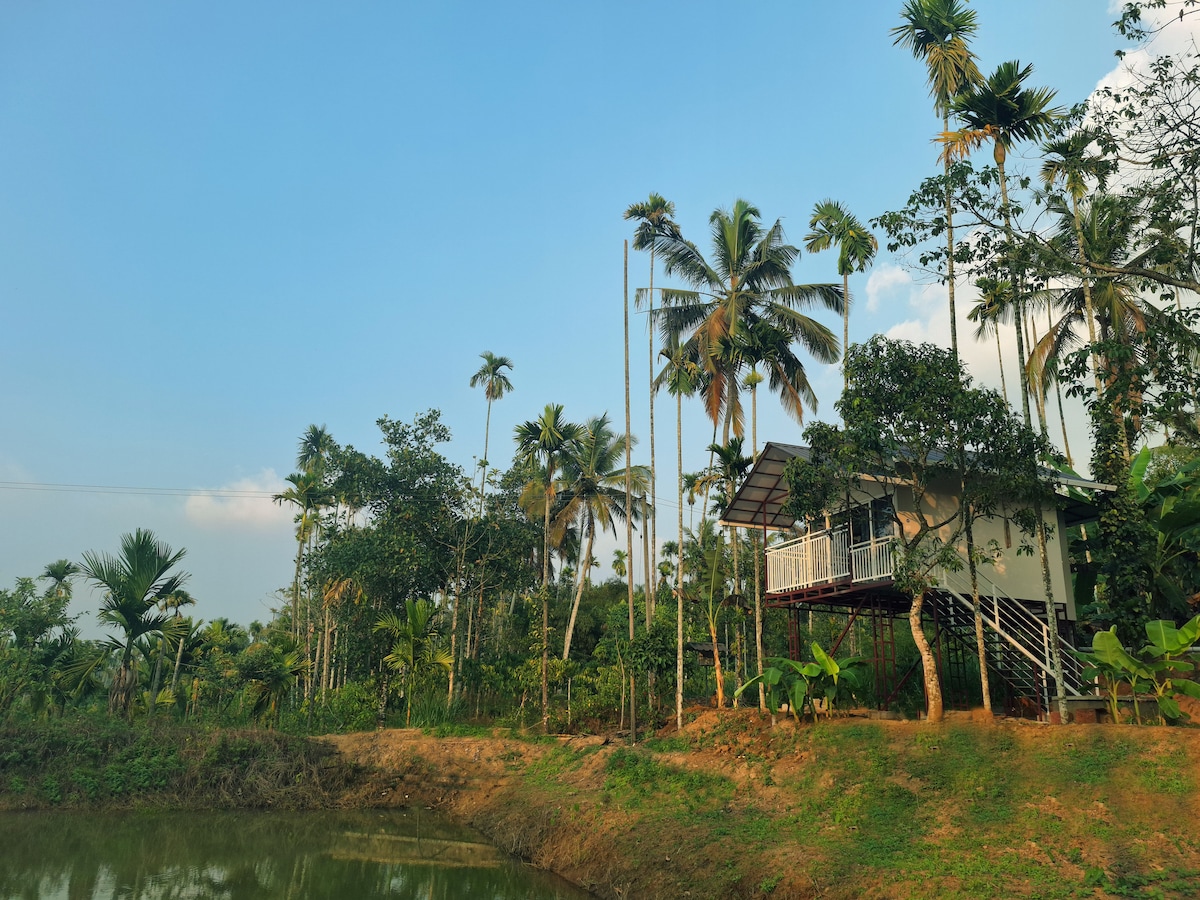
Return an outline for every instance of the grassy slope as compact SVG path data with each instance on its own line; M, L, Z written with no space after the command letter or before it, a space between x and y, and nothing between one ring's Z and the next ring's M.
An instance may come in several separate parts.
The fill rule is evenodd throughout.
M0 728L0 809L165 807L314 809L333 806L356 777L356 769L343 765L326 744L269 731L208 729L175 725L165 720L132 727L118 720L95 717L37 722Z
M349 765L342 764L325 743L264 732L211 732L160 725L136 729L105 721L53 723L0 732L0 808L126 806L323 808L333 806L434 804L481 828L499 844L608 897L1039 897L1200 897L1200 730L1085 726L1064 728L961 722L938 727L851 719L798 727L787 721L774 728L751 711L709 711L676 736L672 731L632 748L591 739L533 741L502 737L433 737L409 729L333 737Z
M403 774L404 792L459 813L508 847L606 896L669 897L1200 897L1197 772L1200 732L1190 730L961 724L941 726L843 720L815 726L767 728L754 713L705 714L683 733L628 747L521 745L517 742L410 740L403 754L388 759L379 738L372 754L386 772Z

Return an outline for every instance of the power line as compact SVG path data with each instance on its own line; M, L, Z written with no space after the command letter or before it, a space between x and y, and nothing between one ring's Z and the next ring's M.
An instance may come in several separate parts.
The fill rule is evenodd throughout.
M0 481L0 490L132 495L153 496L201 496L223 498L273 499L276 492L256 490L228 489L142 487L128 486L76 484Z

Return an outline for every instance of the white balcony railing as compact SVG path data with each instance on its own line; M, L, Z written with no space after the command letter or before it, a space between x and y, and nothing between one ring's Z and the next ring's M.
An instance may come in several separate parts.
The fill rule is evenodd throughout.
M879 538L851 545L846 528L817 532L767 549L767 593L780 593L850 579L854 584L887 579L892 575L891 537Z

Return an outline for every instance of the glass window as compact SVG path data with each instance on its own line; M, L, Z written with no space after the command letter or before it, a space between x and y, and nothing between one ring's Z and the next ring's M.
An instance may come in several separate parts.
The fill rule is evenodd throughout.
M877 498L872 501L871 508L873 524L873 538L879 539L893 536L895 525L892 504L888 498Z

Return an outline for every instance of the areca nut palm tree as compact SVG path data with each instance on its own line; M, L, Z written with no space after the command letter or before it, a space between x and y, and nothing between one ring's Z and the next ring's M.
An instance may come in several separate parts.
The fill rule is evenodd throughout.
M943 132L949 132L949 117L953 99L969 85L976 83L982 78L968 44L977 30L976 13L961 0L908 0L901 12L902 24L891 31L895 44L910 50L913 56L926 64L931 95L934 99L935 113L942 118ZM943 161L944 166L947 245L947 288L952 350L956 359L958 354L955 296L955 247L952 190L950 176L951 160L947 156Z
M980 293L980 298L968 314L968 319L978 324L974 334L976 340L983 340L990 334L995 338L1002 391L1002 396L1007 404L1008 400L1000 338L1000 324L1007 321L1012 311L1011 304L1011 284L1006 280L989 277L977 278L975 284Z
M335 442L324 424L320 425L310 424L302 436L299 445L296 465L301 472L319 474L323 474L326 465L335 446Z
M296 507L295 521L296 525L297 549L292 596L292 636L299 635L300 619L300 587L304 548L313 536L320 511L328 502L331 495L322 482L322 476L315 472L298 472L290 475L285 479L290 486L281 493L274 495L273 500L278 504L288 503Z
M624 219L638 221L633 244L635 250L649 251L649 284L646 296L648 300L649 392L650 478L649 492L652 499L656 497L656 472L654 411L655 389L653 384L655 352L654 293L655 256L658 243L661 237L679 235L678 225L671 218L675 213L675 204L656 193L651 193L646 201L632 204L625 210ZM652 547L657 548L656 518L653 514L652 502L647 523L651 529L650 540ZM640 299L640 289L635 295L635 302Z
M72 561L65 559L60 559L46 565L40 578L50 580L52 584L50 589L58 599L70 599L72 591L71 579L80 573L78 566Z
M830 198L815 204L810 221L811 232L805 238L807 250L812 253L824 251L834 246L838 247L838 272L843 278L843 336L842 349L844 361L849 342L849 317L851 302L848 281L851 272L864 272L871 266L878 248L877 238L844 206ZM848 386L848 375L844 373L845 386Z
M989 141L993 144L993 156L998 168L1005 234L1010 248L1015 245L1005 166L1008 150L1022 141L1040 140L1048 135L1061 115L1061 110L1050 106L1056 93L1050 88L1028 88L1023 85L1034 69L1031 65L1023 66L1017 61L1006 61L984 80L968 87L952 100L951 109L964 125L961 130L944 134L945 159L963 155ZM1031 423L1029 404L1029 385L1025 369L1027 361L1024 344L1024 319L1021 280L1014 269L1009 279L1013 287L1018 350L1021 365L1022 411L1027 426Z
M486 488L486 471L488 467L488 453L490 426L490 415L492 403L512 390L513 386L505 371L513 368L513 362L506 356L497 356L488 350L480 354L484 362L472 376L469 383L472 388L483 386L487 402L487 410L485 422L485 443L483 457L480 462L481 478L479 514L483 514L484 495Z
M616 533L615 521L635 513L625 506L624 468L620 463L624 445L624 436L613 432L607 414L589 419L576 451L565 457L563 464L564 493L566 501L556 513L556 525L564 526L570 522L579 521L586 543L582 553L577 585L564 636L563 660L569 659L574 627L583 592L591 567L597 527ZM635 492L644 493L649 485L649 470L644 466L634 466L631 473Z
M684 335L705 376L702 391L706 410L715 427L723 415L725 443L731 430L739 437L743 431L739 373L746 363L735 351L735 343L749 321L763 321L781 329L821 362L832 363L838 359L838 343L831 330L800 311L816 303L841 315L843 308L843 293L837 284L795 284L790 271L801 251L787 243L779 220L764 230L759 209L739 198L730 211L716 209L710 217L713 251L711 263L694 244L680 237L663 237L659 246L666 272L690 284L694 290L662 289L661 329L667 340ZM777 387L784 410L801 422L805 405L815 409L815 399L802 364L789 346L788 377Z
M376 621L375 630L386 634L394 642L384 662L404 679L405 691L406 725L411 725L413 679L420 673L440 668L450 673L453 658L448 648L443 646L439 610L426 599L414 600L410 598L405 600L405 619L392 612L385 613Z
M522 423L514 429L519 458L544 468L546 496L544 506L542 572L542 657L541 678L543 727L547 728L549 724L548 670L549 666L549 568L551 511L556 491L556 473L564 458L577 450L584 431L581 425L564 420L562 404L548 404L538 419Z
M677 729L681 730L683 726L684 644L684 581L685 567L682 549L684 545L683 510L684 479L682 447L682 399L695 393L701 371L677 335L659 354L666 362L655 380L656 389L664 387L676 399L677 425L677 517L678 539L676 545L677 650L676 663L676 715Z
M137 680L135 645L139 638L161 632L169 617L159 606L159 602L179 590L189 576L184 572L172 572L185 555L187 550L174 551L150 531L138 528L133 534L122 535L120 555L88 552L83 555L79 568L81 574L104 592L98 617L102 624L118 629L119 635L109 639L105 649L119 652L119 666L110 689L109 708L112 713L128 716Z

